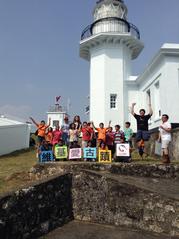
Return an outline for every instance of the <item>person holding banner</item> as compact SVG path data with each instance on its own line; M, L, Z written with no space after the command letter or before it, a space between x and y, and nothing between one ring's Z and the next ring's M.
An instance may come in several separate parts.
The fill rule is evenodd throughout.
M101 141L99 146L99 150L108 150L108 147L104 141Z
M42 153L45 153L46 151L47 155L43 155L46 156L43 158L45 158L44 162L47 161L52 161L53 159L53 157L52 146L45 140L44 139L38 149L38 155L39 161L40 161Z

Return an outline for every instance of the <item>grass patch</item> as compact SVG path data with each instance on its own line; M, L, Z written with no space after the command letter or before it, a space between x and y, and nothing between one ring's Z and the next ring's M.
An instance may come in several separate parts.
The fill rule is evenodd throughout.
M27 182L27 173L30 168L37 163L36 155L36 151L33 149L29 149L31 150L26 150L18 151L8 155L0 157L0 193L2 193L6 192L23 185Z
M25 150L17 151L8 155L2 156L0 158L0 194L16 189L29 183L29 178L27 173L31 167L33 167L37 162L38 161L36 157L36 150L34 149L28 149L30 150ZM137 151L133 151L132 154L132 162L138 164L162 164L161 159L156 157L156 158L144 155L144 157L142 160L141 158ZM179 161L173 161L172 159L172 164L179 165Z

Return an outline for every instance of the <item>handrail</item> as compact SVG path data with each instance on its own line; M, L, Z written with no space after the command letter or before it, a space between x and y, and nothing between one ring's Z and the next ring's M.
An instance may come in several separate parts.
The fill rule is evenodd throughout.
M107 18L102 18L94 22L90 25L87 26L83 31L81 35L81 40L83 40L92 36L93 35L93 30L97 23L108 21L117 21L125 24L127 28L127 32L131 32L136 37L139 39L140 39L140 33L137 27L131 23L130 23L127 21L121 18L115 17L105 17ZM108 30L108 32L117 32L113 30L112 30Z

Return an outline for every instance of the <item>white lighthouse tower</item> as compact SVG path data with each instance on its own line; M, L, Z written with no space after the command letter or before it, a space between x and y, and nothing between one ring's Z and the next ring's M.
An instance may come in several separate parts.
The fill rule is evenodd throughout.
M108 124L109 120L112 120L112 125L119 124L123 126L124 122L128 119L128 90L127 85L131 75L131 60L135 59L139 55L143 48L143 44L140 40L140 34L137 28L132 24L127 21L127 8L123 0L98 0L93 13L94 20L92 24L85 28L81 35L80 48L80 56L90 62L90 120L94 121L95 125L97 125L101 122Z

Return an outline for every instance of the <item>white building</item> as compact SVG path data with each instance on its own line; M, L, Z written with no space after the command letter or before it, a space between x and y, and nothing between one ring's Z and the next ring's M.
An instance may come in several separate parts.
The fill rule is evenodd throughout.
M179 66L179 44L164 44L146 68L142 74L132 81L129 78L128 83L128 99L130 104L133 102L137 102L136 109L137 113L140 108L145 108L147 111L149 102L151 101L153 109L153 115L150 122L150 127L151 129L159 126L162 113L163 114L168 114L172 123L178 123L179 121ZM133 124L133 128L136 126L135 121L132 116L129 115L129 119Z
M50 128L51 126L54 130L55 128L55 127L59 125L60 127L64 122L64 117L68 115L67 114L66 111L63 111L62 106L58 105L60 104L55 104L55 105L50 107L47 113L47 122L48 124L50 117L51 119L51 123Z
M31 129L31 125L26 123L24 123L7 118L4 116L0 116L0 155L3 155L8 154L14 151L24 149L29 148L30 133Z
M138 29L132 24L127 21L127 8L122 0L99 0L96 5L93 14L94 22L86 28L81 35L80 48L80 56L90 62L90 120L94 121L97 126L101 121L107 125L109 120L112 120L112 125L119 124L123 126L125 121L131 121L133 129L136 126L135 119L129 115L129 107L133 102L137 102L136 109L137 113L140 108L146 108L150 99L154 109L154 114L151 120L150 128L154 128L158 125L161 114L165 113L169 114L172 122L179 122L179 106L174 102L178 102L179 98L179 45L175 44L164 44L147 68L140 76L136 77L132 76L131 71L131 60L137 58L144 46L140 39L140 34Z

